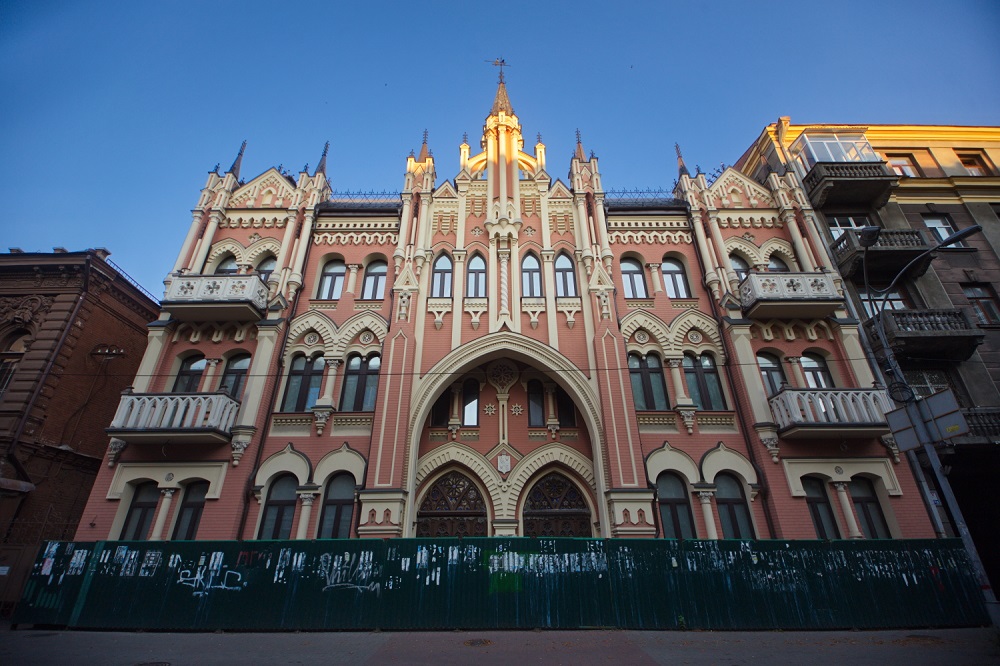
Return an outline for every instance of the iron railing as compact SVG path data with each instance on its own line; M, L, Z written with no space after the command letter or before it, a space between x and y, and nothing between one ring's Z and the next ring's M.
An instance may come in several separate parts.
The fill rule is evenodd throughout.
M769 399L769 403L776 423L780 429L789 427L815 424L836 425L867 425L885 422L885 412L893 409L893 405L885 391L873 389L800 389L785 388Z
M356 192L334 191L324 206L335 208L371 208L376 209L395 208L401 205L401 194L397 191L374 191Z
M984 438L996 441L1000 441L1000 407L978 407L976 408L966 408L962 410L970 429L970 435Z
M609 208L631 209L640 208L653 208L666 206L677 207L683 207L687 205L685 201L674 198L671 192L661 189L633 189L607 190L604 194L605 205Z

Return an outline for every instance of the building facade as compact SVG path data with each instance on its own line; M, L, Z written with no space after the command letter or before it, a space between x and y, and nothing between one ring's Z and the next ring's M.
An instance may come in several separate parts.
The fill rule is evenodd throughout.
M0 256L0 518L0 608L7 610L18 600L24 575L29 571L39 545L45 540L72 539L108 445L104 429L116 410L122 390L131 383L146 345L146 324L158 314L158 304L108 261L109 251L98 249L79 252L27 253L14 249Z
M135 380L111 422L109 451L77 539L279 539L441 536L539 536L715 538L920 538L934 535L913 471L893 446L883 412L892 406L866 359L860 321L853 316L816 210L793 172L757 180L741 169L729 168L714 179L689 173L678 154L679 178L673 194L605 191L597 158L578 139L566 182L550 176L542 138L526 153L522 128L501 78L476 151L463 139L455 179L439 182L428 142L408 158L402 192L391 196L334 194L326 178L326 151L315 172L294 176L271 169L244 183L239 177L243 151L226 174L210 173L167 286L161 317L150 326L149 346Z

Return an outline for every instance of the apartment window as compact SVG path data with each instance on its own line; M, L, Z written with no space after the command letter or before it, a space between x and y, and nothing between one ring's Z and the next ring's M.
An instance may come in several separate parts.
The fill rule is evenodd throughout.
M237 354L230 358L227 362L220 384L220 390L224 390L232 397L238 400L241 398L245 385L247 375L251 360L251 354Z
M827 217L828 226L833 239L838 239L846 232L852 230L857 230L868 226L872 226L868 217L864 215L836 215Z
M267 497L264 507L258 539L286 540L290 538L297 498L297 478L291 474L283 474L275 479L268 490Z
M160 496L160 491L156 482L151 481L138 484L134 487L133 494L120 538L122 540L144 540L148 538L149 533L158 504Z
M721 383L714 359L709 353L705 352L699 356L689 353L685 354L683 360L684 374L690 397L699 410L724 410L726 406L722 391Z
M366 358L356 354L349 357L344 374L344 384L341 399L340 410L349 412L374 411L377 394L381 359L378 354L373 354Z
M260 279L266 284L276 267L276 258L269 256L261 261L257 266L256 269Z
M824 481L815 477L802 477L802 485L806 495L806 501L818 538L828 540L839 539L840 537L835 518Z
M907 177L920 177L921 173L918 168L912 155L886 155L889 166L896 175Z
M341 298L346 272L346 266L343 261L333 260L326 263L323 268L320 281L319 294L319 299L332 300L336 300Z
M16 333L7 340L9 340L0 356L0 397L3 396L13 377L19 363L27 349L27 345L30 338L27 333Z
M690 539L695 537L693 519L690 504L690 497L686 483L677 474L670 472L664 472L659 475L656 485L663 537L669 539Z
M974 311L981 325L1000 325L1000 308L995 291L989 284L980 283L962 284L963 291Z
M432 407L430 421L430 427L447 427L451 416L451 393L450 389L446 389L444 393L438 397Z
M821 356L814 354L804 354L801 358L800 362L807 386L814 389L833 388L834 384L833 379L826 362Z
M318 536L321 539L346 539L350 537L353 513L355 485L353 476L347 473L340 473L333 476L327 484L324 495L324 501Z
M238 273L239 267L234 256L230 256L227 257L219 264L215 270L215 275L221 275L234 274Z
M737 277L738 281L742 282L748 275L750 268L748 263L740 256L734 254L729 256L731 266Z
M557 297L577 297L577 292L573 262L568 255L562 253L556 258L555 265L556 291Z
M761 353L756 356L766 393L770 397L782 390L782 386L787 382L780 361L776 356L766 353Z
M955 388L951 379L946 371L939 369L925 369L904 369L903 373L907 383L914 391L918 396L927 396L945 390ZM956 398L960 397L960 392L955 391Z
M736 477L726 473L721 473L715 478L716 488L716 502L724 539L753 539L755 536L742 484Z
M469 378L464 381L462 387L463 404L462 421L462 426L477 426L479 411L478 407L480 386L479 381L473 378Z
M174 540L195 540L203 510L206 502L206 498L209 487L209 481L194 481L186 486L181 504L178 509L178 513L172 538Z
M885 310L903 310L910 309L910 300L904 288L898 287L888 292L880 291L880 287L874 287L870 290L866 289L862 286L858 286L858 293L864 311L869 318L875 315L882 306L883 299L885 299Z
M661 270L663 277L665 290L669 298L690 298L691 296L687 282L684 268L680 261L673 259L665 259L661 265Z
M182 393L193 393L198 391L203 373L208 363L202 354L197 354L188 357L182 361L181 367L178 371L172 390L173 392Z
M543 427L546 421L545 412L545 407L544 390L542 382L538 380L530 380L527 385L529 427Z
M767 270L769 272L788 273L790 270L786 262L776 255L772 255L769 260Z
M384 298L387 267L386 261L373 261L366 268L363 283L361 300L379 300Z
M556 385L555 392L555 396L558 422L561 427L576 427L576 413L575 404L570 396L560 387Z
M432 282L431 297L436 298L450 298L452 294L452 263L450 259L447 255L443 254L434 262L432 273Z
M880 160L863 134L857 133L803 132L790 148L790 152L796 165L802 170L799 176L804 176L817 162L876 162Z
M486 265L482 256L476 253L468 263L467 274L467 278L466 297L473 298L486 298Z
M542 296L541 275L540 263L537 257L533 253L529 253L524 256L521 264L522 282L522 298L539 298Z
M282 408L282 412L303 412L314 405L319 396L325 365L323 355L318 355L311 359L307 359L304 355L298 355L293 358L289 372L285 396Z
M927 228L931 233L935 243L942 242L951 235L955 233L957 230L949 217L941 215L924 215L923 220ZM962 241L950 245L947 247L966 247Z
M655 353L643 355L631 352L628 356L628 363L636 410L668 410L667 397L661 360Z
M886 539L891 538L885 518L872 481L863 477L853 477L849 484L849 490L860 527L866 539Z
M629 258L621 260L621 272L624 290L625 299L642 299L647 298L647 293L642 266L637 260Z
M990 171L983 156L977 153L959 153L958 156L968 175L977 177L990 175Z

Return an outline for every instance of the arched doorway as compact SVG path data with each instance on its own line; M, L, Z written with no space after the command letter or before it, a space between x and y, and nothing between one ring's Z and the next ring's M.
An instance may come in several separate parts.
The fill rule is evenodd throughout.
M550 472L532 486L525 501L523 512L524 536L535 537L551 536L556 537L592 537L592 520L590 510L578 487L560 472Z
M438 478L431 487L418 509L416 537L443 537L488 536L487 508L483 497L476 485L465 475L457 471L451 471Z

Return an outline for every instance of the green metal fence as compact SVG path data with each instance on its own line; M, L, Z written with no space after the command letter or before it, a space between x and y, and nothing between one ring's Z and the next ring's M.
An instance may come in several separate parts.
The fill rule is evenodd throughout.
M12 622L99 629L204 630L318 630L620 627L634 629L798 629L937 627L988 625L988 618L974 575L959 540L881 541L706 541L482 538L386 540L48 543L39 555Z

